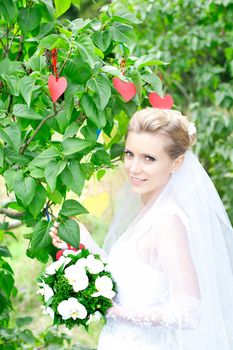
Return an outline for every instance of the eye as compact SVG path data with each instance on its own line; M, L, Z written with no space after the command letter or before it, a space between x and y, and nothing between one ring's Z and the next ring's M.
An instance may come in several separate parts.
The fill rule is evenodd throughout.
M151 161L151 162L156 160L156 159L150 156L145 156L145 158L147 161Z
M129 158L133 157L133 153L127 150L124 150L125 156Z

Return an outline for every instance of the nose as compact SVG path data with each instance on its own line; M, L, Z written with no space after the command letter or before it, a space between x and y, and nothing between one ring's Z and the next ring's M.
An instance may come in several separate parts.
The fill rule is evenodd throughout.
M139 174L141 171L141 169L140 160L136 158L135 158L131 161L130 168L130 173L133 175Z

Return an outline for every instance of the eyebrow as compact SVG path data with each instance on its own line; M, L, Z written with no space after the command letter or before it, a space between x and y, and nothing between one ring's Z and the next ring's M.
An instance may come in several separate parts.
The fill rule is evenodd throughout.
M157 158L158 157L154 154L150 153L145 153L147 154L140 154L143 156L149 156ZM134 153L132 151L126 148L124 149L125 153L127 151L131 153Z

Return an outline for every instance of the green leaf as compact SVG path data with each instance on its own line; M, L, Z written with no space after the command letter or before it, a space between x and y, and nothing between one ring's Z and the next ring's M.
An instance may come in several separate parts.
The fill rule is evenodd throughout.
M35 195L29 206L29 209L35 220L36 218L43 208L45 204L47 195L45 188L41 185L43 184L37 184Z
M22 317L16 318L16 323L19 328L22 327L23 327L29 324L33 321L33 318L28 316L24 317Z
M43 151L33 160L29 163L29 166L34 166L38 167L45 168L46 164L50 161L59 156L59 154L58 150L54 147L49 147L49 148Z
M23 33L25 34L30 32L37 27L38 27L41 21L41 13L38 7L25 8L21 7L19 10L18 21L20 27Z
M113 21L129 24L138 24L142 22L137 18L136 18L134 14L125 8L121 7L123 8L118 9L117 13L113 15L112 20Z
M0 14L2 14L6 22L14 23L16 20L18 13L18 12L17 8L13 0L0 0Z
M52 223L50 223L44 220L38 222L34 228L33 233L32 241L31 242L32 248L38 251L44 248L47 248L51 243L51 238L49 234L50 229L52 225Z
M12 256L7 246L0 246L0 256L8 257L12 257Z
M64 201L61 211L60 210L60 214L61 214L68 217L72 216L77 215L88 213L88 212L78 201L71 199Z
M92 36L93 41L95 45L103 51L106 51L110 45L111 43L112 38L112 34L111 34L110 30L106 30L102 32L94 32Z
M98 109L91 96L87 94L83 94L80 103L83 110L88 119L90 119L99 129L103 127L106 123L106 119L104 114L103 112L99 113Z
M146 55L142 56L138 59L137 59L135 63L135 67L139 70L144 67L149 66L157 66L166 65L170 64L163 61L159 60L154 56L156 55L150 54L150 55Z
M4 175L3 173L7 186L8 190L10 193L13 189L13 185L15 176L17 172L16 171L16 170L11 169L7 169L4 173Z
M58 236L63 240L74 247L78 249L80 241L80 232L79 227L76 221L71 219L68 219L61 222L58 227Z
M104 150L99 150L92 154L91 161L92 162L97 165L110 165L111 163L110 155Z
M63 14L70 8L71 4L71 0L55 0L56 16L59 17Z
M13 75L1 74L2 77L5 81L10 92L13 96L18 96L19 94L19 79L17 75Z
M35 80L33 77L29 76L24 76L20 81L20 91L24 99L28 106L29 109L30 107L30 106L32 94L34 90Z
M138 102L140 102L137 104L141 105L142 97L142 79L140 73L138 71L134 70L132 73L131 78L136 87Z
M50 49L50 50L54 48L64 49L68 49L69 48L69 44L65 37L64 37L61 35L56 34L52 34L43 38L40 42L38 48L39 50L44 49Z
M5 58L5 59L1 61L0 68L0 74L6 73L4 74L9 75L15 72L22 71L22 63L21 63L17 61L11 61L7 58Z
M58 161L58 162L55 160L51 160L46 164L44 174L46 180L52 192L54 192L56 187L57 180L57 176L63 171L66 165L66 161L62 160Z
M134 27L125 24L117 23L113 23L113 24L110 29L111 30L112 38L113 40L117 42L128 43L133 39L133 33L134 35L133 28Z
M110 75L111 75L115 76L119 78L123 81L129 82L128 81L127 77L125 77L119 69L113 66L107 65L101 68L102 71L108 73Z
M77 138L67 138L62 142L63 152L65 156L68 156L75 153L79 152L84 149L88 147L93 146L93 142Z
M64 70L64 73L68 78L70 80L74 83L83 85L84 84L88 81L91 76L92 72L92 71L89 64L84 61L81 57L75 57L71 59L70 59L67 63Z
M0 283L1 289L5 295L9 298L11 294L13 286L14 286L14 279L11 273L10 273L6 270L0 270Z
M79 9L80 9L81 1L82 0L72 0L72 4L74 5Z
M38 120L42 120L44 117L39 114L32 109L30 108L27 107L29 106L22 104L15 104L13 108L13 114L18 117L22 118Z
M85 176L81 169L80 165L78 161L74 161L67 165L66 167L60 176L61 176L62 182L66 185L68 189L70 189L74 192L79 195L81 195L85 180Z
M85 19L85 20L82 18L78 18L73 21L71 22L70 23L69 27L73 33L75 35L80 31L89 25L91 21L90 19Z
M96 55L95 54L95 50L94 45L90 37L84 34L83 34L78 38L77 47L81 56L83 60L89 64L92 69L94 68L96 62L98 62L98 59Z
M160 79L157 75L153 74L143 74L142 77L143 80L149 84L150 84L154 92L158 93L161 96L163 96L162 83Z
M36 183L35 179L29 176L28 177L24 177L23 171L19 170L15 175L13 185L13 189L17 197L22 201L24 205L28 206L31 202L35 194L36 190Z
M4 155L3 146L4 145L0 144L0 168L3 167L4 161Z
M8 137L10 141L10 144L15 151L18 152L19 152L21 141L21 131L17 123L13 123L4 129L4 130Z
M107 78L102 75L98 75L97 77L93 77L92 79L88 81L87 86L90 90L94 91L97 95L96 102L98 109L103 110L106 106L110 98L111 94L111 89L110 84Z
M65 140L65 139L73 136L76 135L79 129L79 125L75 122L74 122L67 127L63 136L63 140Z

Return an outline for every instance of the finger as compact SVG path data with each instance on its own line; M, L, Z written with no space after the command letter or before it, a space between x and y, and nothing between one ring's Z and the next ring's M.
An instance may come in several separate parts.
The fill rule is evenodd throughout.
M54 222L54 225L52 225L56 228L58 228L59 224L59 222Z

